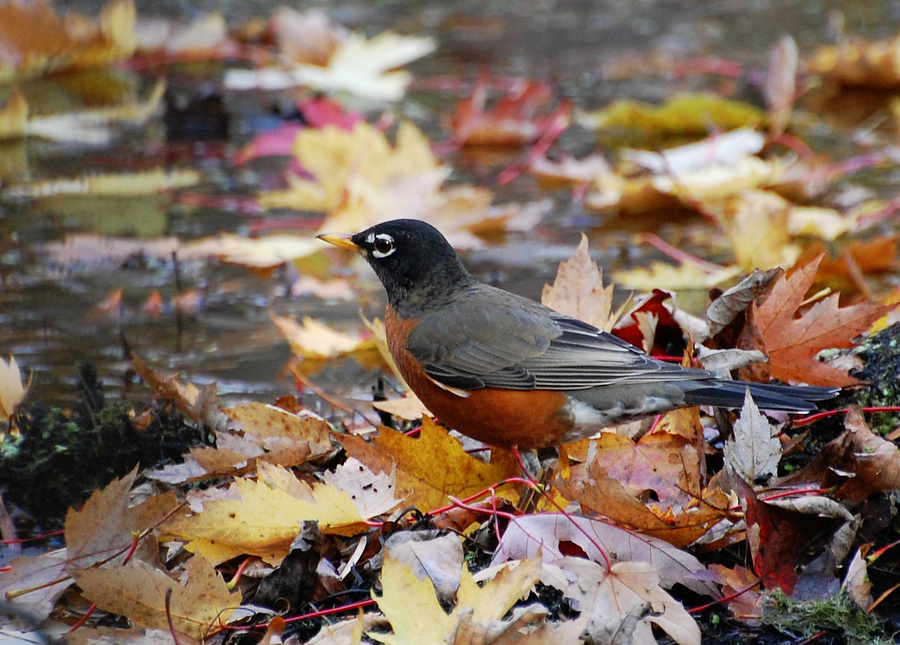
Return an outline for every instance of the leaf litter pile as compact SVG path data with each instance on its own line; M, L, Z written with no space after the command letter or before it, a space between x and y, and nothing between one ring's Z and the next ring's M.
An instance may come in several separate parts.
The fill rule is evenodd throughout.
M775 45L755 104L715 91L674 93L659 106L621 100L593 112L565 97L548 81L490 77L416 79L402 67L436 50L436 40L387 32L368 37L330 22L324 14L286 9L235 27L214 13L186 25L140 19L129 1L112 1L95 17L57 14L47 4L0 5L1 72L10 89L0 109L0 136L11 144L36 138L69 145L104 146L121 131L157 121L166 88L162 73L144 92L122 93L101 106L56 111L34 104L27 88L36 79L122 67L163 70L169 65L216 60L225 65L221 92L288 92L300 117L254 133L229 161L237 168L264 160L277 164L279 180L229 204L259 217L254 237L230 233L193 239L75 234L41 249L53 262L115 267L130 260L229 263L271 278L276 267L294 267L292 292L335 302L379 293L362 264L315 241L316 231L359 231L379 221L407 216L431 221L462 251L483 248L499 236L526 232L552 218L549 196L562 194L597 221L650 221L678 217L698 219L709 260L677 248L654 232L634 233L626 243L655 246L663 260L604 278L591 256L587 235L542 294L544 304L618 335L647 352L751 380L845 387L833 410L801 418L761 413L750 397L732 413L692 408L608 429L594 438L561 447L559 467L535 482L517 454L484 446L449 431L406 391L387 352L382 321L364 319L354 331L338 330L313 317L269 316L296 356L288 367L300 392L321 398L327 419L287 392L280 399L220 407L215 385L191 383L132 353L133 370L157 395L144 405L106 402L98 374L82 367L79 406L66 411L29 400L27 371L13 355L0 358L1 642L141 643L639 643L760 642L889 643L900 633L900 532L896 504L900 481L896 393L900 375L896 214L900 201L846 181L857 170L898 170L897 95L885 99L880 123L859 125L858 156L831 159L811 148L817 115L795 106L802 93L864 87L895 94L900 87L900 37L875 43L849 38L802 56L790 36ZM0 196L7 203L122 196L227 203L202 192L203 170L188 165L34 180L6 172ZM371 401L320 388L315 376L332 362L349 357L383 372ZM412 82L445 92L441 140L431 138L399 109ZM491 176L462 181L451 164L463 152L506 159ZM498 202L496 187L529 183L548 195L524 203ZM674 305L677 290L708 290L707 305L692 315ZM564 144L576 135L598 144L576 156ZM196 313L204 305L187 293L171 306ZM267 217L281 209L304 214L277 227ZM698 60L659 73L708 73ZM97 308L118 309L121 291ZM164 307L157 293L144 310ZM80 468L94 479L69 479ZM632 297L616 306L614 290Z

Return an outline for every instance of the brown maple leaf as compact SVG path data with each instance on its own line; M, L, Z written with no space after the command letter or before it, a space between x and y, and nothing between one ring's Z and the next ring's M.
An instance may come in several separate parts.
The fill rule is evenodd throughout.
M765 350L769 357L770 376L789 382L801 382L814 385L845 386L860 382L843 371L817 360L817 354L824 349L850 347L854 338L869 329L873 322L887 313L889 306L863 303L845 307L839 307L839 294L832 294L798 315L806 293L812 284L823 255L806 264L788 277L779 279L762 305L753 307L753 318L765 345Z

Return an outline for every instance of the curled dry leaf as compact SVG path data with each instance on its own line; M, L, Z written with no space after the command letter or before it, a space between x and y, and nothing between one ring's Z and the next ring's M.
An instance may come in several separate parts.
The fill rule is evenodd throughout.
M764 89L770 122L770 135L776 137L785 131L790 121L793 107L796 96L796 80L799 59L797 44L791 36L785 34L770 51L769 58L769 66Z
M869 578L866 557L869 550L869 545L864 545L856 551L846 568L846 574L842 586L842 590L850 595L856 603L858 607L864 611L869 611L874 601L871 592L872 584Z
M24 400L26 389L17 363L14 357L10 356L8 362L0 357L0 421L8 421L15 413L20 403Z
M780 268L775 268L767 271L755 270L738 284L728 289L712 301L705 313L709 326L707 337L714 337L723 329L732 323L738 315L744 313L750 304L762 296L767 294L776 280L784 271ZM701 342L705 338L695 338L695 342Z
M131 359L136 372L146 384L153 388L164 398L194 421L203 425L213 431L225 431L230 425L230 421L221 411L218 406L215 383L199 387L191 383L185 384L181 382L173 375L167 375L152 369L138 355L132 355Z

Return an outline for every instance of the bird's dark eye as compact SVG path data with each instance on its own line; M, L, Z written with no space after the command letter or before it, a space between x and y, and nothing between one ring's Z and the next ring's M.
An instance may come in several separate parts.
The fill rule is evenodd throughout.
M384 234L378 234L372 242L373 256L377 258L381 258L386 257L393 253L395 249L394 241L391 236Z

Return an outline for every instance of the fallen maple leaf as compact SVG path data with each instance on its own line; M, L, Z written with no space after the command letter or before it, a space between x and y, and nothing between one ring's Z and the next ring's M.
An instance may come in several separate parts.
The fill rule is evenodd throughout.
M91 568L76 572L76 580L85 597L103 610L125 615L140 626L168 629L171 623L177 631L199 640L204 639L214 627L227 622L239 601L236 594L232 594L219 573L203 557L195 556L184 564L185 581L180 582L172 578L168 573L141 561L131 561L127 565L111 568Z
M733 502L729 495L717 488L704 491L695 502L679 506L653 504L649 506L624 485L610 475L598 463L594 462L586 468L585 474L568 481L558 479L557 484L561 494L568 499L579 503L584 513L601 515L628 529L632 529L677 546L687 546L702 536L722 519L728 517L728 510Z
M432 52L437 43L431 38L401 36L391 32L383 32L369 39L360 33L348 32L341 27L332 25L322 12L297 13L289 9L281 9L273 22L276 38L283 56L281 68L270 67L257 70L228 69L225 76L225 87L234 90L262 89L277 90L303 85L326 91L345 91L364 98L393 101L401 99L413 76L407 72L395 69Z
M610 331L622 313L622 307L613 315L612 310L612 303L614 292L614 285L603 286L602 271L590 256L587 236L582 234L580 243L572 257L568 260L561 262L553 286L545 285L541 297L541 303L561 313L581 320L606 331Z
M419 440L385 427L380 428L379 434L370 444L360 437L339 434L335 437L349 454L365 464L374 472L385 473L396 467L397 496L403 498L406 504L426 512L447 505L449 495L463 498L481 491L507 478L518 475L517 463L510 453L493 448L491 463L487 464L467 454L458 440L452 437L429 417L424 417ZM500 489L499 494L509 494Z
M70 509L66 516L65 529L66 548L39 556L17 558L11 562L10 567L0 578L0 591L7 601L37 617L47 618L58 599L72 583L71 574L102 562L108 566L119 564L123 561L137 534L153 526L177 506L174 492L157 495L136 506L129 506L131 489L137 476L136 468L131 473L94 492L80 510ZM139 547L138 556L143 553Z
M763 121L765 116L760 110L746 103L727 99L711 94L681 94L670 97L662 107L630 100L618 101L601 110L583 113L576 117L576 121L585 128L594 129L626 128L639 131L643 136L684 135L694 134L704 136L709 132L711 126L720 130L726 130L755 125Z
M303 317L302 324L298 324L294 318L289 316L280 316L270 313L270 318L289 342L293 353L301 358L320 359L331 358L376 349L376 344L373 339L337 331L327 325L307 316Z
M688 438L658 430L645 435L637 442L614 433L605 432L591 442L585 463L573 467L570 482L579 481L595 468L599 468L618 481L636 497L644 497L650 490L654 493L653 497L663 506L688 503L699 491L700 477L699 454Z
M574 557L564 557L544 569L557 568L568 584L560 584L557 578L547 578L574 604L574 608L590 617L585 630L590 643L614 643L625 637L627 642L637 645L656 645L657 641L652 632L651 623L662 629L679 645L701 645L700 628L684 607L660 587L658 575L651 564L644 562L617 562L609 570L597 563Z
M764 482L775 475L783 452L781 443L773 434L771 426L765 416L760 413L748 389L739 419L734 423L733 434L725 443L723 450L726 467L750 484L757 482Z
M395 486L390 475L386 478L352 463L349 467L357 469L355 484L349 492L327 483L318 483L311 486L297 479L292 472L280 467L259 463L257 478L237 477L231 485L240 499L215 500L205 503L201 513L173 516L163 527L168 536L191 541L189 546L215 565L241 554L257 555L270 564L278 563L288 552L300 529L300 521L316 520L322 532L352 535L366 529L366 520L395 506L398 500L393 497ZM378 500L358 496L366 479L372 480L372 493Z
M764 350L769 357L768 367L772 377L788 382L842 387L860 382L846 373L817 360L816 356L823 349L850 347L854 338L868 330L872 323L889 311L889 306L865 303L844 307L839 307L839 294L833 294L797 316L807 292L813 283L822 255L797 270L790 276L779 279L762 305L753 305L753 318L765 345Z
M392 645L435 645L444 643L459 644L478 642L487 645L496 641L503 632L495 623L503 618L518 599L528 593L541 576L541 562L539 558L520 561L517 567L509 567L481 588L466 568L462 568L456 606L450 614L446 613L436 597L432 583L427 577L417 578L411 569L389 555L385 556L381 580L383 592L376 600L379 607L391 623L393 635L370 631L367 635L374 640ZM521 622L522 610L513 613L509 623L520 623L523 628L529 623L544 619L546 611L529 611L525 607L528 619ZM471 634L481 633L481 638L470 640ZM462 624L465 637L457 632ZM489 625L494 636L488 637ZM485 624L479 629L475 628L479 624Z
M540 553L545 563L550 563L565 556L563 552L573 544L580 548L592 562L606 563L600 548L604 549L613 562L636 561L652 564L665 588L669 588L679 583L700 594L718 596L718 590L711 581L702 563L694 556L661 539L623 529L601 521L583 517L562 515L558 513L540 513L518 517L510 522L494 554L491 564L495 565L509 559L531 558Z
M537 140L552 126L562 129L567 128L572 106L565 101L551 113L538 114L541 110L546 108L553 98L552 88L543 82L525 80L518 82L488 109L489 80L485 78L479 78L468 96L460 101L450 119L450 126L455 141L464 146L522 146Z

